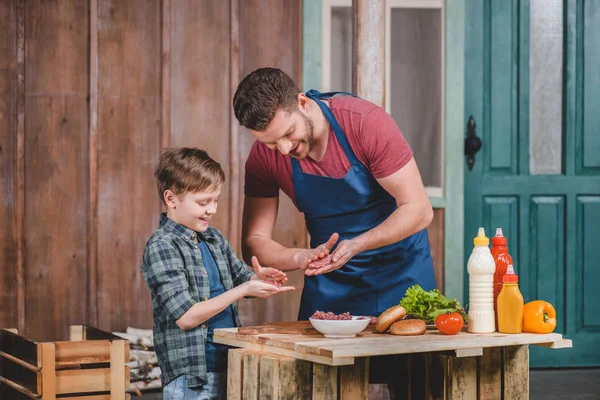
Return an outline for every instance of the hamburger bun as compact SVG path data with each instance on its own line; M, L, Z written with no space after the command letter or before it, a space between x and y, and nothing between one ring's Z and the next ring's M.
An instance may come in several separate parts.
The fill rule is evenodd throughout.
M424 320L418 319L408 319L395 322L390 327L390 333L394 335L408 336L425 334L426 328L426 324Z
M384 333L393 323L402 319L406 314L406 310L400 305L391 307L382 313L378 318L376 324L376 330L380 333Z

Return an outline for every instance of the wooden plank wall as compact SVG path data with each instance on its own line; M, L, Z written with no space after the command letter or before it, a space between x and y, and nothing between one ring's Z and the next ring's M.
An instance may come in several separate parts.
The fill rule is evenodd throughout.
M149 293L139 270L145 242L157 226L160 206L152 174L162 146L200 146L221 162L228 179L214 224L229 238L239 255L245 159L254 138L238 125L231 110L231 100L239 79L260 66L280 66L301 85L302 1L258 0L201 1L165 0L52 0L0 0L0 219L5 225L0 234L0 327L16 327L33 340L67 340L69 325L89 324L110 332L132 326L150 329L152 312ZM298 291L268 300L244 300L240 305L245 323L295 319L302 286L302 276L296 272L290 279ZM287 198L282 197L275 238L285 245L303 247L309 244L303 219ZM441 258L441 236L430 234L436 265ZM436 212L436 221L443 221L443 213Z

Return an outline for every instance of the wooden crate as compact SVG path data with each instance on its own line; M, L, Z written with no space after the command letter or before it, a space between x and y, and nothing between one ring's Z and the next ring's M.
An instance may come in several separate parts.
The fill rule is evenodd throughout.
M35 399L47 400L58 398L72 400L120 400L131 399L126 391L129 387L129 368L125 365L129 360L129 342L110 333L88 326L70 326L70 341L44 342L35 342L17 334L16 330L0 329L0 399L22 400Z
M485 348L481 354L471 354L452 352L419 353L404 355L394 355L389 360L385 381L395 383L395 398L415 400L528 400L529 394L528 344L498 348ZM303 400L325 400L329 399L352 400L382 400L390 398L384 385L369 385L369 368L372 360L368 357L356 358L353 365L332 366L275 354L245 349L230 349L229 354L228 381L228 400L292 399Z

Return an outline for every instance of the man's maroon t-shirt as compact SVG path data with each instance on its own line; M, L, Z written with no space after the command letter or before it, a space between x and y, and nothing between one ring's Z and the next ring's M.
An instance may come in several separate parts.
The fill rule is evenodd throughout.
M375 178L384 178L399 170L409 162L412 157L412 152L395 122L385 110L368 101L350 96L340 96L329 99L329 106L345 134L350 146L360 162L365 165ZM290 156L281 154L278 150L272 150L256 140L251 149L245 168L245 195L251 197L278 197L280 188L295 203ZM342 178L350 170L350 163L334 133L330 129L327 147L323 159L317 162L308 157L299 161L301 169L304 173L335 178Z

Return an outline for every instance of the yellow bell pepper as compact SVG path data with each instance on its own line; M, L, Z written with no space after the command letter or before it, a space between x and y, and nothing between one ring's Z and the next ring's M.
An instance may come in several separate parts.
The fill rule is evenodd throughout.
M552 304L541 300L535 300L537 301L532 301L524 305L523 314L523 324L522 331L529 333L539 333L544 334L553 332L556 327L556 312Z

